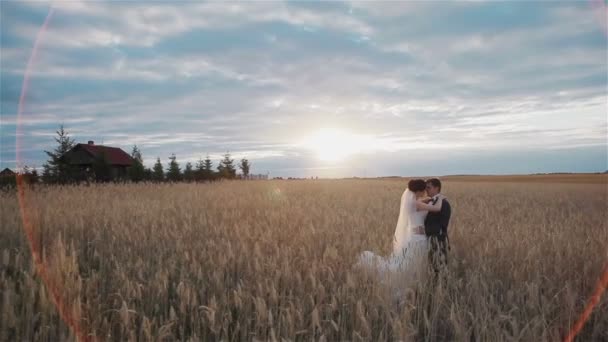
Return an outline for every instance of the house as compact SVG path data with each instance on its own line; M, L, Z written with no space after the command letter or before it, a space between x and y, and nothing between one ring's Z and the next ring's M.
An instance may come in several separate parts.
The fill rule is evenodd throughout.
M80 176L85 178L96 177L99 179L100 175L94 175L97 170L99 173L99 165L102 164L109 169L105 171L109 174L104 177L112 179L118 179L127 177L128 168L134 164L132 157L123 150L119 148L94 144L94 141L88 141L88 144L76 144L71 150L64 154L61 158L66 161L69 165L73 166L80 171Z
M5 168L4 170L0 171L0 189L6 186L13 187L16 183L16 173L9 169L10 168Z
M17 174L10 169L8 168L3 169L5 170L0 171L0 177L15 177L16 175Z

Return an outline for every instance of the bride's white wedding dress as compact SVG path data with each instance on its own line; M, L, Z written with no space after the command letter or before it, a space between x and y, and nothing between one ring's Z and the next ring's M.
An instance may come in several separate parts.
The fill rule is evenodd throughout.
M385 258L370 251L365 251L359 256L358 265L379 272L384 279L398 275L397 278L402 280L403 285L413 287L421 278L426 271L428 259L428 241L426 236L415 232L416 227L424 227L424 221L429 211L416 210L416 199L415 194L408 189L403 194L401 198L400 211L398 221L395 229L394 238L393 251L389 256Z

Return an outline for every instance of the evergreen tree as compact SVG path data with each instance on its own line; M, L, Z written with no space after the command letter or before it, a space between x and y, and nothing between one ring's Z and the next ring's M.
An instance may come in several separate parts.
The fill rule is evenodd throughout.
M153 167L152 174L152 179L157 182L160 182L164 181L164 170L161 162L159 157L157 157L157 160Z
M134 145L131 154L132 159L133 157L133 165L129 169L129 177L131 181L135 182L139 182L145 179L145 169L143 164L143 160L141 152L137 146L138 145Z
M181 180L181 170L177 161L176 162L176 157L173 153L171 157L169 157L170 161L169 166L167 173L167 179L170 181L177 182Z
M204 180L204 176L203 178L204 173L204 169L205 165L203 160L204 159L200 158L196 165L196 168L194 172L194 177L197 182Z
M46 162L43 166L42 181L47 184L50 184L54 182L55 180L51 166L47 163Z
M72 167L64 160L61 157L75 146L74 140L70 138L68 132L65 131L62 124L57 132L56 130L57 136L54 140L59 144L52 152L46 151L45 152L49 157L45 171L47 171L47 178L50 183L56 182L63 183L71 182L74 171Z
M33 168L30 175L31 183L31 184L35 184L39 183L39 177L40 179L38 172L36 168Z
M213 170L213 163L210 158L207 154L205 161L204 159L203 172L203 179L209 181L214 179L215 177L215 173Z
M142 164L143 164L143 160L141 152L137 145L134 145L132 149L131 156L132 158Z
M247 179L249 176L250 169L251 165L247 159L245 158L243 158L240 163L239 166L244 178Z
M194 172L192 163L191 162L187 162L184 170L183 177L185 181L189 182L194 181L195 172Z
M152 181L153 179L153 173L152 169L146 167L145 169L144 167L144 181Z
M220 162L217 169L218 169L219 176L220 178L229 179L234 179L236 176L236 169L234 165L234 161L229 153L225 153L224 158Z
M196 180L199 181L208 181L213 180L215 176L215 172L213 170L213 163L208 155L207 155L206 159L199 159L196 166Z

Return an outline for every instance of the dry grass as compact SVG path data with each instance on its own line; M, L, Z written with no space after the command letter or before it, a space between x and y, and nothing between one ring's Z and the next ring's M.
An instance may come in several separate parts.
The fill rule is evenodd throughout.
M580 173L576 174L549 174L527 175L508 175L486 176L452 176L444 177L445 180L453 182L490 182L494 183L501 182L507 182L511 183L515 182L538 183L564 183L587 184L594 184L603 185L604 187L608 186L608 174L583 174Z
M574 184L446 183L445 190L455 211L450 229L453 248L446 278L435 286L424 284L404 306L395 306L385 288L351 266L363 249L388 254L404 181L281 181L235 182L200 185L148 185L41 188L27 193L28 217L34 224L34 246L42 246L49 289L36 275L14 192L0 194L0 311L0 340L74 340L74 335L59 316L52 294L55 288L65 314L74 317L85 336L103 340L328 340L409 340L552 341L560 338L580 312L607 258L607 191L602 185ZM608 340L608 300L604 297L580 335L580 340Z

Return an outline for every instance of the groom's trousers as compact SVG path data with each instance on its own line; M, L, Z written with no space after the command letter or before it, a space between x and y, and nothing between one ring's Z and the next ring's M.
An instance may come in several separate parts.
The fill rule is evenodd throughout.
M448 247L449 241L448 236L443 234L441 235L435 235L429 236L429 261L432 266L434 271L437 273L439 272L441 268L447 266L448 251L449 245Z

